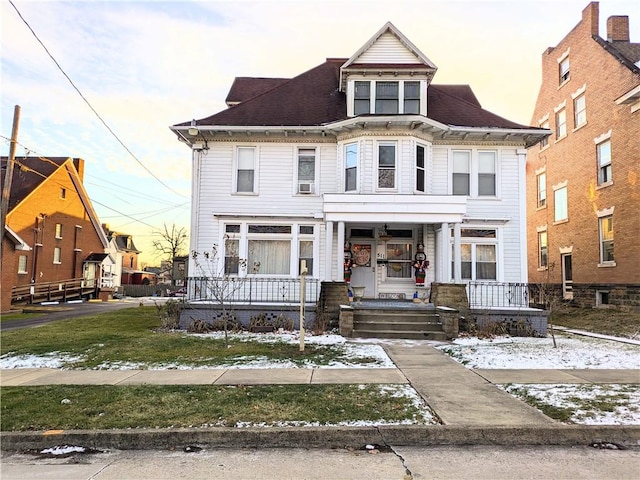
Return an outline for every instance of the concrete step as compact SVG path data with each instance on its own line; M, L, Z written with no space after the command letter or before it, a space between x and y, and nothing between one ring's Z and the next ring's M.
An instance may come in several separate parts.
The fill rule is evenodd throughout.
M383 330L368 330L354 329L353 333L353 337L366 338L412 339L415 340L428 340L447 341L446 336L444 332L430 331L405 331Z
M398 319L394 319L390 321L357 320L354 321L354 330L372 330L379 331L383 330L396 331L416 331L443 332L442 324L439 321L435 322L427 322L423 321L419 322L409 321L409 322Z

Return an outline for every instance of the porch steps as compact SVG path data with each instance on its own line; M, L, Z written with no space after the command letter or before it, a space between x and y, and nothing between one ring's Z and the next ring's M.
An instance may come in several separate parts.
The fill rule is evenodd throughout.
M418 309L414 310L407 309L379 308L374 309L360 308L354 308L353 336L364 338L389 338L434 340L445 341L446 337L438 314L431 310Z

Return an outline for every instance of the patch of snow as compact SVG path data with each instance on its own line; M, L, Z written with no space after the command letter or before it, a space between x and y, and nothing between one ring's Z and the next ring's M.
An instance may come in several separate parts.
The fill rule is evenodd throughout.
M76 446L62 445L64 446L57 446L50 448L44 449L40 452L41 454L58 455L66 455L71 453L75 453L77 452L82 453L86 451L86 447Z
M0 356L0 368L5 369L32 368L45 368L60 369L70 364L84 360L83 356L74 356L63 354L59 352L53 352L41 355L23 354L25 355L15 355L11 352Z
M456 339L452 345L442 345L438 347L469 368L486 369L640 369L640 346L588 337L571 338L556 334L557 349L553 347L552 338L513 337L503 336L490 339L479 339L475 337L465 337Z
M572 410L571 422L576 424L597 425L640 425L640 388L636 385L603 385L585 384L581 385L523 384L508 384L500 387L517 398L524 394L532 397L545 404Z

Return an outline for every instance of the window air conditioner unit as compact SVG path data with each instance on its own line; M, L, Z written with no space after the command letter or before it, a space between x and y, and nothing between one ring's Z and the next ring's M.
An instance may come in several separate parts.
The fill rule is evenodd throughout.
M305 194L310 194L314 192L314 183L304 182L300 182L299 184L298 193Z

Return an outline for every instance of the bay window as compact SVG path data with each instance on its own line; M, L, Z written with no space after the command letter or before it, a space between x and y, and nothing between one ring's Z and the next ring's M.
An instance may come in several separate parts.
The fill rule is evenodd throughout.
M420 82L416 81L411 82L404 82L404 107L403 114L420 114Z
M354 115L370 114L370 81L356 81L354 84Z
M479 281L486 280L493 281L497 280L497 231L494 229L480 229L462 228L461 233L462 242L460 245L461 267L461 276L462 280L473 281ZM455 268L454 261L455 255L453 239L454 233L452 229L451 234L451 276L453 279Z
M383 189L392 189L396 187L396 144L378 144L378 188Z
M421 145L416 145L416 166L415 170L416 180L416 188L415 186L417 192L425 192L426 167L425 162L425 147Z
M345 148L345 191L357 191L358 152L358 147L357 143L347 144Z

